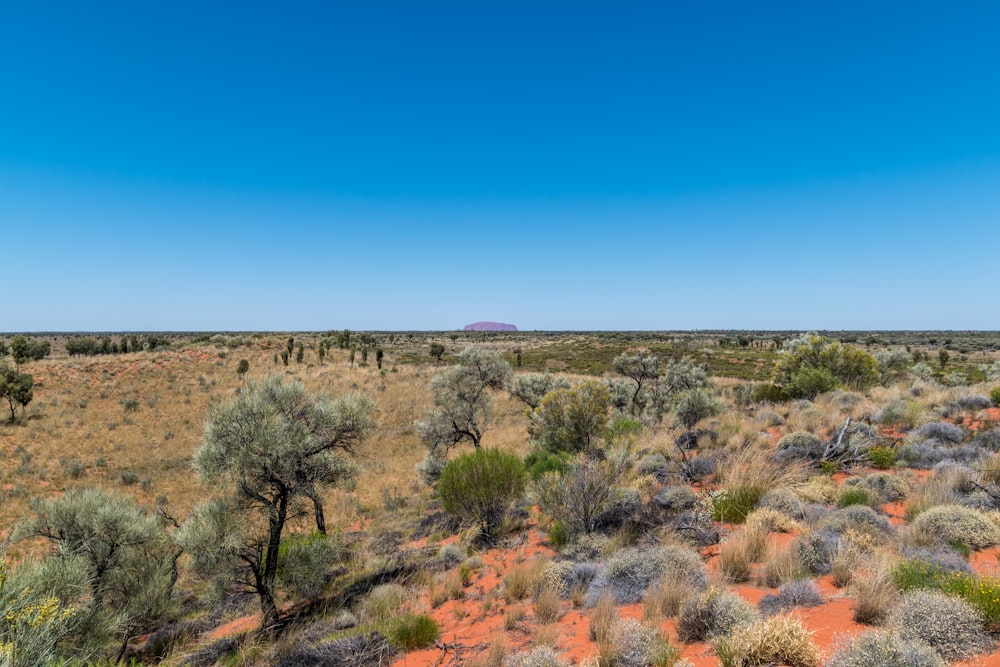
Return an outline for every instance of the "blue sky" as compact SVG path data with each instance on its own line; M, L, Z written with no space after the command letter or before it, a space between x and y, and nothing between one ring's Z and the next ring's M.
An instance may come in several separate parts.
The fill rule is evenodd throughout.
M512 322L525 329L833 328L1000 328L1000 295L995 287L1000 238L1000 5L989 3L622 2L618 3L353 3L37 2L0 5L0 241L6 278L0 330L208 330L447 329L484 319Z

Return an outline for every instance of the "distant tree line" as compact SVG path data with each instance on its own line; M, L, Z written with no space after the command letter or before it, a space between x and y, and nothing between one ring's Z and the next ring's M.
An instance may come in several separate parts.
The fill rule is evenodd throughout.
M110 336L103 336L99 337L89 336L73 337L68 339L66 343L66 349L69 356L91 356L111 354L121 354L146 350L153 350L167 345L169 341L165 338L154 335L139 336L134 334L130 336L122 336L116 341Z

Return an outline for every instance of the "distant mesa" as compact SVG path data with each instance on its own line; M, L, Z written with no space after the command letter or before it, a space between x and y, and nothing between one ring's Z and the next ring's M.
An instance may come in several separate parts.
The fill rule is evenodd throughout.
M493 331L514 332L518 331L517 327L512 324L485 321L483 322L478 322L466 325L463 331Z

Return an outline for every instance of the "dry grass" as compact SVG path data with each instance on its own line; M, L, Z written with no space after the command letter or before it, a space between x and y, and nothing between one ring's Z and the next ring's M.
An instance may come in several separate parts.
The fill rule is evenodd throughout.
M686 580L676 580L672 578L664 578L649 588L643 601L643 618L645 622L657 623L663 619L675 617L684 601L700 592L700 589L691 582Z
M538 589L543 579L545 569L551 559L539 557L523 562L512 569L503 579L503 594L505 601L509 604L523 599Z
M790 544L780 548L774 544L770 544L763 566L758 574L757 584L772 588L776 588L783 584L803 578L804 574L803 568L795 549Z
M892 577L891 567L887 558L876 558L866 570L854 576L851 592L855 601L854 614L854 620L859 623L872 624L876 625L884 622L888 615L899 599L899 593Z
M553 587L543 586L535 597L533 605L534 615L539 624L546 625L556 622L560 617L562 613L562 606L559 594Z
M744 582L750 579L752 565L762 560L766 552L767 542L767 530L763 523L758 522L747 526L738 534L721 544L719 552L719 561L722 574L728 582Z
M766 665L784 665L790 667L817 667L820 663L820 651L811 640L811 633L804 628L798 619L785 615L779 615L742 628L738 628L728 637L719 641L715 648L723 667L758 667Z

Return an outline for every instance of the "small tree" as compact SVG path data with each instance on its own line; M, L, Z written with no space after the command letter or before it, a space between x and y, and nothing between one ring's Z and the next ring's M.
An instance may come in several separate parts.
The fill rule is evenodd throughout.
M445 351L444 345L439 343L432 343L430 346L430 356L437 361L440 362Z
M563 377L554 375L550 372L543 373L529 373L516 376L508 389L510 396L524 403L529 410L535 410L539 405L546 394L557 389L568 389L570 385L569 381Z
M938 353L938 358L940 366L943 370L946 366L950 360L950 356L949 352L945 349L940 349Z
M24 335L17 335L12 339L11 348L11 353L14 359L16 367L19 371L21 365L31 360L37 361L49 356L51 349L51 344L47 341L28 340Z
M83 578L88 583L94 621L122 640L119 659L124 652L128 639L164 616L171 609L171 593L177 577L176 563L181 552L166 531L160 518L143 510L130 497L95 489L74 488L67 491L63 496L50 499L36 498L30 502L35 516L17 529L17 538L37 537L46 538L55 548L51 557L73 559L82 568Z
M280 356L283 365L287 367L289 363L289 352L287 349L281 351Z
M376 361L377 367L380 371L382 369L384 354L383 348L376 348Z
M7 401L10 412L10 422L14 423L16 416L15 407L20 406L23 412L33 398L33 376L11 368L4 362L0 362L0 398Z
M594 380L589 380L569 389L557 389L547 393L532 415L530 431L535 441L544 449L551 452L574 452L592 453L606 430L609 417L610 399L607 384Z
M224 491L222 495L200 507L181 530L181 542L192 556L196 572L224 576L228 582L255 592L259 596L265 632L275 633L278 628L278 612L274 595L284 529L298 502L312 499L318 525L323 514L319 491L322 486L338 483L353 473L353 468L345 458L373 427L374 404L363 396L349 396L334 400L307 392L301 383L284 384L278 376L251 387L231 401L211 408L206 422L204 442L194 455L194 465L201 482Z
M319 362L322 365L324 362L327 352L327 345L326 341L321 341L317 349L317 354Z
M238 364L237 371L238 376L241 381L245 380L245 376L249 369L249 361L246 359L241 359Z
M431 380L431 388L434 395L434 408L425 413L424 419L415 424L422 440L429 450L424 473L425 481L433 482L451 448L463 441L469 441L476 449L480 447L483 433L489 425L491 414L491 404L490 393L501 390L508 382L512 372L510 365L498 352L468 347L459 356L460 364L441 371Z
M4 340L0 340L0 360L9 355L9 350L8 346Z
M523 463L518 456L495 449L481 449L458 457L448 463L443 469L436 491L446 511L462 518L476 522L485 536L495 536L508 509L523 493L526 481L526 474Z
M656 381L659 376L659 359L654 355L646 353L629 354L624 353L617 356L613 362L616 372L630 379L635 385L631 400L630 411L633 417L641 414L648 400L647 392Z
M349 358L351 369L354 366L356 357L356 346L351 346L349 353Z
M304 356L305 352L304 348L304 344L299 343L296 350L296 354L295 359L297 363L302 363L304 360Z

